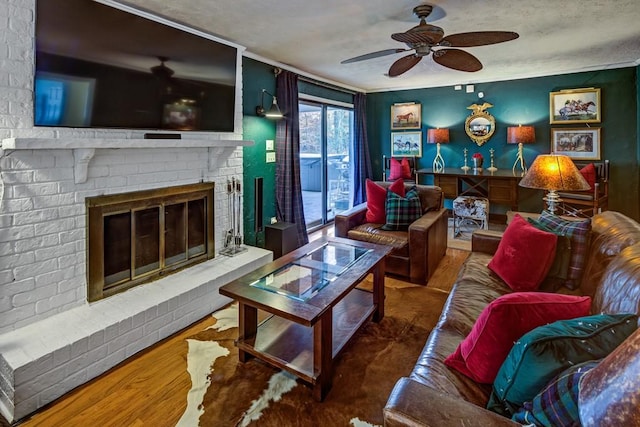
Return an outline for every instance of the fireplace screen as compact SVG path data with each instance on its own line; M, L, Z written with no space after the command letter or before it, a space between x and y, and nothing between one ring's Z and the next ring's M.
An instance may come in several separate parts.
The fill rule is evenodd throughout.
M213 233L213 183L208 183L90 198L87 199L88 226L88 300L94 301L157 278L168 273L211 258L214 254Z

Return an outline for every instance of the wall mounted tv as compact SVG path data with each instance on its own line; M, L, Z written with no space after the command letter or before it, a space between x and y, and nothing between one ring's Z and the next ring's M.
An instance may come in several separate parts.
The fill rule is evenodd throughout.
M137 13L91 0L36 0L36 61L34 103L35 126L147 129L234 132L237 48L189 31L180 25L172 26Z

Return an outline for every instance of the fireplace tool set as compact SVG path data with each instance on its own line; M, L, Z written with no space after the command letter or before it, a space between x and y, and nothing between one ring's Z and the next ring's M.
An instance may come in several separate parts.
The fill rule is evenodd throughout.
M243 238L240 230L241 224L242 200L241 185L240 180L234 177L230 180L227 180L228 216L229 220L231 223L231 228L227 230L224 241L224 247L219 253L223 255L232 256L236 254L247 250L247 248L242 246L242 242Z

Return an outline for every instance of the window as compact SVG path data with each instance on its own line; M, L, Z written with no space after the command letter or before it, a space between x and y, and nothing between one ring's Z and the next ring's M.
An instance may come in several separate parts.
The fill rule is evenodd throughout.
M308 100L299 101L301 185L302 189L304 210L307 228L312 229L325 224L333 219L336 213L348 209L351 202L351 172L349 160L353 144L353 108Z

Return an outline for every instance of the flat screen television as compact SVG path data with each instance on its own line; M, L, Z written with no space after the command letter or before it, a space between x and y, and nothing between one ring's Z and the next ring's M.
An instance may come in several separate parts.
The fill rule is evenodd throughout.
M198 31L190 31L181 25L169 25L144 13L137 14L123 8L90 0L36 0L34 121L36 126L87 128L161 129L191 131L233 132L236 100L236 76L237 48L217 41Z

